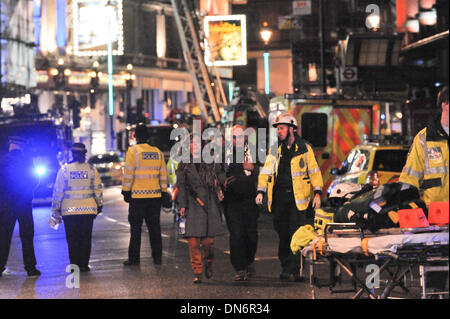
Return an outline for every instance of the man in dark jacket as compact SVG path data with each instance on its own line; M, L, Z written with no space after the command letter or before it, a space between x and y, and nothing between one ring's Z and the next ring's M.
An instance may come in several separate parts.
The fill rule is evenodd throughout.
M26 140L20 137L9 137L9 152L0 161L0 277L5 268L9 253L12 235L17 220L19 223L19 229L22 247L24 267L30 277L38 276L42 273L36 269L36 261L33 242L34 232L34 225L32 211L32 207L33 191L38 181L33 174L33 163L31 158L24 153L24 147Z
M257 248L258 238L257 223L259 214L257 205L254 200L256 193L259 171L257 165L253 164L255 157L250 151L250 147L245 142L245 137L241 126L235 126L233 129L233 156L229 158L227 165L227 174L225 200L226 200L226 216L227 224L230 234L230 260L237 273L234 278L235 281L243 281L247 280L248 276L254 274L254 269L253 264Z

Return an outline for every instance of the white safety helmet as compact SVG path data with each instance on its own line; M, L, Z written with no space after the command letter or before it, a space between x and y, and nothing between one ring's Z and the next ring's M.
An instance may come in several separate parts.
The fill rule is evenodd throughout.
M288 113L283 113L279 115L278 115L275 120L273 124L273 127L276 127L281 124L284 124L289 126L293 126L295 129L298 126L297 121L295 117Z
M329 196L329 198L340 198L349 199L357 192L361 190L361 185L349 182L345 182L337 185L333 188Z
M328 204L332 207L340 207L350 200L355 193L361 190L361 186L357 184L348 182L344 182L339 184L334 187L329 195L328 200Z

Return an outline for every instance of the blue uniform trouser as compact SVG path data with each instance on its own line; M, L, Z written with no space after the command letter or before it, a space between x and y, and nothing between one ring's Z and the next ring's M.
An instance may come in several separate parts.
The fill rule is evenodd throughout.
M160 222L161 198L150 198L148 199L131 199L128 218L130 225L130 234L131 232L129 247L129 261L134 262L140 262L141 234L143 221L145 220L149 235L149 239L152 252L152 257L156 260L160 260L162 256L162 242Z
M25 270L28 271L34 269L36 265L36 261L33 242L34 234L34 224L32 212L32 208L31 204L24 207L20 207L4 209L0 210L0 272L3 271L7 263L11 242L16 221L18 221L19 227L19 232L22 245L22 250L24 266Z
M82 268L88 267L91 252L92 236L93 222L96 216L91 214L87 215L78 215L64 216L63 218L68 246L70 263L76 265Z

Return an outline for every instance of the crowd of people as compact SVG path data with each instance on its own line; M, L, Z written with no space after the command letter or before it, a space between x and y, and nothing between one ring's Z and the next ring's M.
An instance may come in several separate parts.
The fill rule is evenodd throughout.
M175 170L178 195L176 202L180 214L186 221L185 234L189 246L190 260L195 284L201 283L203 273L207 279L213 276L214 238L229 231L230 261L236 273L232 280L245 281L255 273L254 261L258 244L258 226L259 206L266 200L279 241L278 256L281 267L279 279L301 281L299 274L299 257L292 254L290 245L293 234L303 225L314 225L315 209L320 208L323 183L322 174L311 145L296 133L298 125L296 118L286 112L278 116L273 125L277 129L279 141L276 152L269 151L263 166L259 167L254 160L256 156L247 147L242 161L238 160L236 150L247 143L242 127L233 127L233 155L220 162L206 163L202 161L202 141L197 135L190 134L190 162L180 162ZM163 153L157 148L148 144L149 132L143 123L135 128L136 145L131 146L127 151L122 184L123 200L129 204L130 239L127 260L123 263L126 267L140 264L141 230L144 219L148 229L153 262L158 265L162 263L162 243L160 221L161 206L171 206L168 190L168 175ZM103 208L102 187L98 173L92 165L85 163L86 147L80 143L75 143L72 149L73 161L61 167L58 173L53 194L51 224L56 225L64 221L69 253L70 263L79 266L81 272L90 270L88 266L91 248L93 221ZM6 266L12 234L17 219L19 223L25 269L29 276L38 276L33 245L32 195L33 177L23 175L28 160L20 147L26 142L16 137L10 137L10 153L2 159L0 203L0 276ZM433 201L448 201L448 136L449 132L448 115L448 88L444 88L438 95L438 104L442 111L439 118L433 118L428 126L416 136L400 179L406 186L424 189L426 205ZM10 187L19 183L18 187Z

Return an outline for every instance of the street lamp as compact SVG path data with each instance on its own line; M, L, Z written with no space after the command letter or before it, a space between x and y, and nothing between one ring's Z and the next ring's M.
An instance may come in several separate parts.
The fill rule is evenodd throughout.
M127 120L130 124L131 116L131 91L133 87L133 81L135 80L136 76L131 72L133 69L133 65L131 64L126 65L127 72L125 75L126 84L127 90L127 103L126 108Z
M98 61L94 61L92 66L94 71L90 71L88 74L91 79L90 82L91 82L90 97L90 104L92 109L96 108L95 107L96 99L96 91L99 85L99 78L102 74L102 72L98 71L99 66L99 62Z
M380 27L380 23L381 19L379 15L375 14L371 14L367 19L367 25L370 30L377 32Z
M115 147L115 143L114 141L115 137L114 124L114 104L113 81L113 69L112 46L113 41L112 36L112 18L115 13L115 8L113 4L108 0L106 6L108 18L108 33L107 52L108 74L108 111L110 119L110 150L114 151Z
M269 57L270 55L268 51L268 45L273 33L271 29L267 27L269 23L265 22L263 24L263 28L260 32L261 39L263 40L266 47L266 49L264 53L263 52L264 62L264 72L265 94L269 94L270 92L270 78L269 61Z
M53 80L56 87L60 88L64 87L66 83L66 79L70 76L71 72L72 71L68 68L64 68L64 61L61 57L57 62L57 66L49 69L50 76L51 76Z

